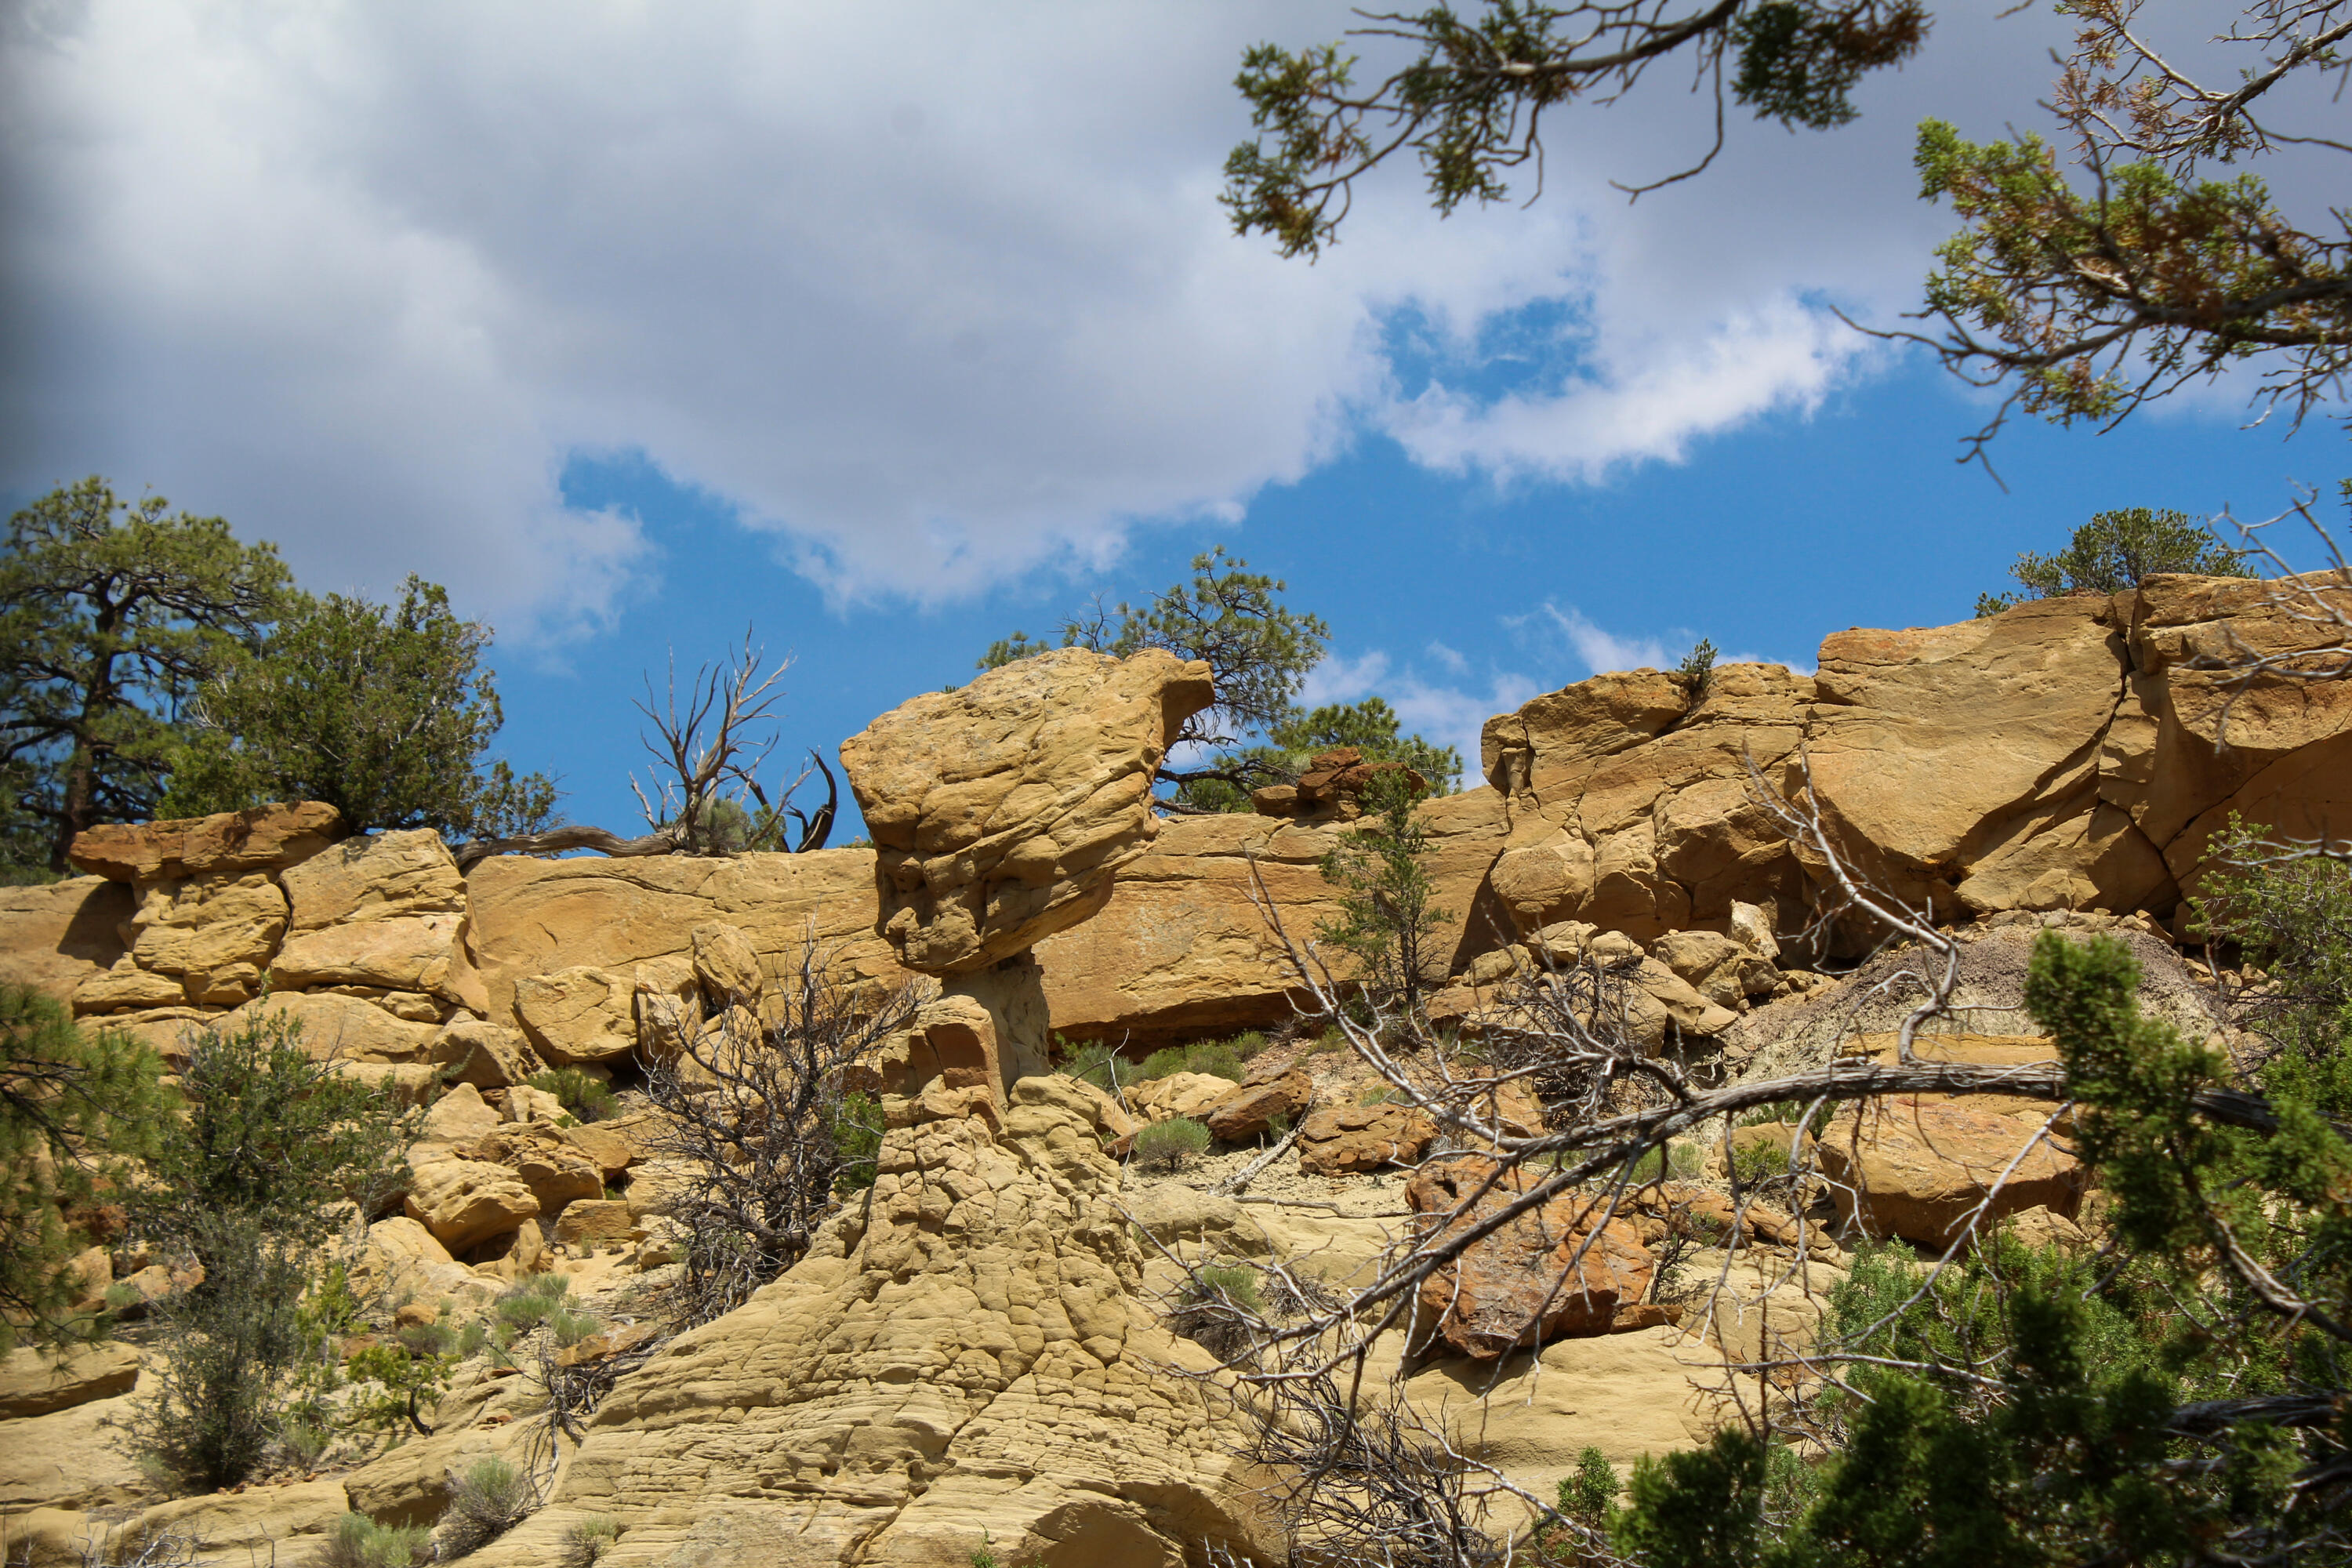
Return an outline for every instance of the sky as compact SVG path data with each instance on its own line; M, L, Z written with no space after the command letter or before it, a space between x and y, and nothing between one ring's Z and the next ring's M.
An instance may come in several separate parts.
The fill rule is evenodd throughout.
M909 695L963 681L992 638L1044 632L1096 597L1142 599L1223 543L1332 627L1309 700L1384 695L1413 727L1475 757L1485 718L1600 670L1674 662L1696 641L1807 668L1828 632L1958 620L2023 549L2052 549L2095 510L2136 504L2262 518L2346 470L2339 426L2248 429L2242 386L2179 397L2107 433L2012 423L1993 448L2001 483L1954 460L1992 405L1927 363L1839 322L1898 323L1954 221L1917 195L1913 127L1934 115L1980 139L2040 126L2061 20L1989 4L1947 4L1920 58L1864 84L1854 125L1821 134L1735 121L1712 169L1630 205L1608 183L1656 178L1705 151L1710 111L1675 78L1553 124L1541 199L1436 217L1408 165L1368 182L1338 246L1311 266L1236 236L1216 201L1224 153L1249 128L1231 79L1248 44L1334 39L1351 20L1338 5L436 4L23 0L0 10L0 505L93 472L278 542L306 587L389 595L415 572L496 627L502 755L560 777L570 818L634 831L646 687L751 645L787 660L777 760L837 742ZM2227 9L2183 1L2160 14L2188 49Z

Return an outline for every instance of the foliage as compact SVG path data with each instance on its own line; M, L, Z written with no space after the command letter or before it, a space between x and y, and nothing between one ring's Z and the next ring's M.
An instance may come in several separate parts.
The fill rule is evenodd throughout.
M554 1096L568 1113L581 1122L593 1122L612 1115L617 1101L610 1085L575 1066L565 1066L542 1070L530 1078L528 1085Z
M1633 88L1652 62L1685 49L1695 51L1699 79L1712 82L1719 105L1727 64L1737 101L1790 127L1829 128L1853 118L1850 92L1864 72L1898 63L1916 48L1927 27L1925 10L1912 0L1770 0L1759 5L1719 4L1669 16L1664 7L1494 0L1466 20L1443 4L1414 15L1376 14L1359 36L1402 40L1416 51L1411 62L1369 90L1353 82L1354 58L1335 44L1292 52L1268 43L1247 50L1236 85L1251 105L1255 138L1236 147L1227 161L1224 201L1239 234L1268 233L1285 255L1316 255L1332 240L1349 206L1354 181L1402 149L1418 156L1436 210L1506 199L1510 172L1541 160L1540 120L1546 110L1587 96L1607 103Z
M1455 748L1433 744L1419 734L1401 734L1401 721L1382 698L1370 697L1352 703L1329 704L1293 715L1270 729L1267 743L1241 749L1219 759L1219 765L1243 780L1296 778L1316 754L1339 747L1354 747L1371 763L1400 763L1423 775L1433 794L1451 794L1459 784L1463 763ZM1244 812L1252 809L1249 791L1232 778L1208 777L1186 783L1175 798L1186 809L1203 812Z
M68 1317L76 1291L70 1263L91 1241L78 1219L110 1190L125 1184L124 1162L152 1150L167 1106L155 1054L120 1034L83 1032L58 1004L26 986L0 983L0 1354L24 1337L48 1342L95 1333L103 1324Z
M457 618L443 588L411 575L396 605L339 595L302 602L282 619L262 653L208 679L194 706L195 733L173 757L172 788L162 807L173 815L198 815L280 800L321 800L336 805L355 831L432 826L454 839L504 837L541 830L552 815L556 789L542 774L518 777L502 760L483 765L482 755L504 721L492 671L480 666L493 634L486 624Z
M1229 1040L1197 1041L1183 1046L1164 1047L1153 1052L1131 1073L1131 1081L1141 1082L1185 1072L1203 1074L1240 1081L1246 1074L1245 1061L1259 1049L1264 1048L1263 1036L1246 1035Z
M1322 657L1329 628L1317 616L1290 610L1279 598L1286 585L1282 580L1247 571L1247 563L1218 547L1193 559L1192 583L1173 584L1140 607L1123 603L1066 621L1058 629L1061 647L1079 647L1124 658L1152 647L1210 665L1215 695L1213 705L1186 721L1166 746L1170 757L1236 745L1244 735L1266 731L1292 716L1294 700L1307 672ZM1019 631L992 645L977 666L989 670L1047 648ZM1159 779L1181 784L1234 771L1234 766L1188 772L1162 763Z
M799 1260L845 1191L856 1189L873 1163L858 1146L866 1135L879 1142L873 1105L849 1100L852 1071L866 1064L882 1040L912 1018L915 992L853 990L835 976L829 952L813 942L803 948L798 964L770 990L762 1023L747 1025L742 1010L731 1010L691 1033L676 1058L647 1063L646 1094L662 1116L657 1152L691 1173L670 1209L688 1237L676 1311L688 1327L729 1310Z
M2034 951L2025 995L2035 1018L2054 1038L2077 1106L2076 1145L2111 1199L2114 1256L2077 1260L1993 1236L1923 1281L1902 1248L1864 1251L1832 1297L1822 1339L1848 1365L1782 1420L1827 1452L1816 1467L1747 1431L1727 1430L1706 1449L1641 1467L1614 1531L1617 1549L1647 1564L2342 1560L2341 1519L2352 1474L2343 1415L2347 1303L2352 1301L2352 1143L2285 1085L2272 1088L2273 1132L2205 1116L2200 1100L2228 1083L2227 1063L2137 1011L2137 968L2126 946L2105 937L2078 946L2046 931Z
M536 1330L562 1309L569 1291L570 1277L551 1272L530 1276L502 1292L492 1304L492 1312L499 1327L492 1331L501 1348L510 1348L515 1340Z
M431 1560L430 1531L425 1527L380 1524L364 1514L348 1511L338 1520L316 1561L319 1568L414 1568Z
M541 1500L530 1479L509 1461L492 1457L476 1460L452 1480L448 1506L437 1527L436 1556L443 1562L462 1558L508 1532L538 1508Z
M1979 458L2012 404L2059 421L2120 418L2147 400L2256 358L2265 369L2257 398L2300 417L2341 389L2352 358L2352 237L2333 207L2301 224L2284 216L2254 174L2211 179L2207 168L2293 147L2305 158L2352 150L2326 134L2292 135L2266 120L2283 81L2318 89L2346 70L2347 0L2250 0L2221 40L2240 58L2210 85L2151 49L2134 23L2142 0L2078 0L2065 7L2080 23L2049 105L2086 177L2077 190L2045 142L2030 133L1977 145L1934 120L1920 126L1916 154L1925 198L1948 200L1966 226L1941 248L1922 310L1937 333L1882 333L1927 344L1954 374L2009 395L1969 447ZM1284 255L1315 255L1335 239L1359 179L1400 152L1419 158L1436 210L1506 199L1515 172L1544 166L1543 116L1579 101L1612 105L1635 89L1652 64L1676 56L1715 107L1714 147L1694 165L1626 190L1634 195L1703 172L1722 146L1726 97L1788 127L1832 128L1853 118L1853 90L1865 74L1900 64L1921 47L1931 18L1919 0L1704 0L1636 5L1489 0L1470 16L1441 4L1417 13L1369 13L1355 36L1412 51L1409 61L1377 83L1359 87L1342 45L1248 49L1236 85L1252 108L1255 134L1228 158L1223 200L1240 234L1266 233Z
M1316 929L1318 938L1353 960L1355 977L1369 998L1379 1004L1395 1003L1416 1012L1426 993L1444 984L1449 954L1440 951L1439 931L1451 914L1433 903L1433 886L1421 861L1428 847L1428 835L1414 815L1411 790L1395 785L1396 775L1382 775L1367 799L1379 812L1343 836L1319 864L1322 877L1339 890L1338 911Z
M161 496L125 503L94 476L44 496L12 517L0 563L0 860L64 871L73 836L98 822L145 819L153 815L177 740L180 710L200 686L250 655L285 603L290 579L271 545L241 545L223 520L171 512Z
M2024 600L2078 595L2110 595L2137 588L2149 576L2170 573L2242 577L2253 575L2240 552L2224 547L2210 529L2177 511L2137 508L2099 512L2074 531L2066 549L2052 556L2024 552L2011 571L2024 590L2023 595L1980 595L1975 613L1980 617L1995 615Z
M1136 1161L1144 1167L1170 1171L1178 1170L1208 1151L1212 1138L1204 1124L1190 1118L1178 1117L1150 1123L1136 1131L1132 1146Z
M1675 672L1695 703L1704 697L1711 680L1713 667L1718 656L1717 648L1710 639L1702 638L1682 660Z
M620 1532L617 1521L608 1515L593 1515L572 1522L567 1529L559 1555L560 1568L593 1568L616 1543Z
M306 1312L320 1248L353 1212L370 1213L398 1183L407 1118L386 1093L339 1074L304 1050L299 1024L283 1014L263 1014L233 1032L200 1031L180 1078L184 1114L164 1124L149 1163L150 1180L131 1204L133 1227L167 1256L188 1258L204 1271L200 1285L156 1304L154 1382L127 1423L130 1445L185 1484L213 1489L245 1480L296 1427L315 1422L320 1376L313 1371L334 1329L331 1300Z
M878 1157L886 1125L880 1102L864 1091L853 1090L844 1093L835 1117L833 1131L837 1161L835 1192L843 1196L872 1188L878 1175Z
M2266 827L2243 823L2234 815L2208 849L2220 869L2209 875L2195 903L2196 923L2213 940L2236 942L2247 959L2267 970L2266 984L2242 1010L2239 1021L2267 1044L2266 1058L2257 1067L2259 1080L2269 1092L2288 1096L2338 1121L2352 1119L2352 868L2343 860L2303 853L2275 841Z

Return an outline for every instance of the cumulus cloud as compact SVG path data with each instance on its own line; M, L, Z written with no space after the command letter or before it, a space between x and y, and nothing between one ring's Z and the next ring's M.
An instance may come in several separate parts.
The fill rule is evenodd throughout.
M1239 512L1263 485L1295 479L1374 431L1432 468L1571 483L1684 455L1695 440L1777 409L1804 409L1869 365L1823 303L1883 313L1910 298L1944 218L1916 203L1906 153L1910 121L1941 106L2030 118L2050 23L1948 15L1924 64L1870 89L1862 127L1801 142L1742 125L1715 171L1626 208L1605 180L1664 173L1704 142L1704 110L1669 89L1557 126L1545 201L1436 221L1406 169L1366 190L1344 243L1312 268L1234 237L1214 201L1223 153L1245 126L1229 81L1245 43L1334 37L1350 20L1344 5L1000 8L712 5L273 6L211 0L91 0L17 7L0 26L0 487L25 493L97 469L280 540L308 580L383 590L412 568L448 582L475 607L554 633L597 623L663 570L635 519L566 508L558 481L576 454L630 451L730 503L797 568L840 595L947 599L1045 563L1106 565L1139 522ZM1563 306L1578 321L1504 391L1487 385L1489 328L1535 306ZM1406 312L1428 323L1438 362L1406 366L1389 330Z

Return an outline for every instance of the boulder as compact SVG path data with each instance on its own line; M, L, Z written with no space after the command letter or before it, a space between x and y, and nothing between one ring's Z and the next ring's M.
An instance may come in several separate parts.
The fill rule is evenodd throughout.
M118 1425L131 1414L135 1394L88 1402L46 1415L12 1421L0 1430L0 1517L36 1508L86 1510L117 1506L146 1498L152 1489L131 1458L120 1447Z
M335 808L321 802L267 805L198 818L93 826L76 837L68 857L79 869L118 881L145 883L216 873L274 872L299 863L344 836L343 825Z
M1728 936L1706 931L1694 930L1665 933L1650 945L1650 954L1708 1002L1722 1009L1738 1009L1748 994L1748 970L1761 961ZM1769 990L1772 981L1765 980L1763 989Z
M376 1222L368 1227L367 1238L349 1269L352 1287L362 1300L394 1301L404 1297L415 1302L433 1303L467 1291L472 1274L418 1221L402 1215Z
M1938 1250L1949 1245L1967 1218L1982 1207L1981 1223L1988 1228L2004 1217L2038 1206L2070 1216L2080 1202L2084 1178L2078 1161L2044 1138L2027 1150L2037 1128L1988 1110L1949 1100L1922 1103L1923 1096L1895 1096L1838 1120L1815 1143L1816 1157L1843 1215L1872 1237L1896 1237Z
M285 894L268 876L258 873L221 873L144 885L141 904L132 920L132 955L142 968L179 976L239 964L257 965L267 963L287 925L288 909Z
M469 1145L498 1129L503 1120L499 1110L484 1100L478 1089L472 1082L459 1082L431 1105L418 1127L417 1137L425 1142L453 1146Z
M334 926L404 917L464 914L466 908L465 880L437 830L421 828L345 839L284 870L278 878L292 904L290 931L297 935Z
M129 1036L155 1051L168 1070L175 1071L184 1065L191 1047L191 1035L219 1023L226 1016L220 1011L185 1006L169 1006L109 1014L95 1021L98 1027Z
M388 1062L423 1061L438 1030L435 1025L404 1021L362 998L325 993L289 993L257 998L225 1016L217 1026L229 1032L265 1018L284 1018L299 1029L303 1047L313 1058Z
M1150 1122L1181 1118L1202 1119L1237 1087L1232 1080L1204 1073L1180 1072L1129 1087L1126 1099L1137 1114Z
M425 1063L390 1063L338 1059L325 1065L336 1077L359 1082L388 1097L399 1107L420 1107L433 1099L441 1088L436 1069Z
M637 1045L634 977L625 980L611 972L590 965L577 965L543 975L520 977L514 983L514 1011L532 1046L549 1060L560 1064L604 1062L626 1058Z
M572 1201L556 1221L555 1237L558 1242L574 1247L614 1246L644 1238L646 1231L627 1201L601 1199Z
M0 1420L16 1420L41 1415L130 1393L139 1377L140 1361L136 1348L121 1342L72 1348L59 1354L31 1347L20 1347L0 1361Z
M551 1124L534 1122L522 1124L502 1124L478 1139L467 1152L469 1158L500 1164L517 1174L537 1202L538 1213L552 1216L566 1205L579 1199L603 1199L604 1175L598 1163L564 1140Z
M1391 1164L1409 1164L1419 1160L1436 1138L1436 1125L1425 1113L1410 1105L1384 1103L1360 1107L1327 1107L1310 1111L1299 1128L1299 1168L1303 1173L1326 1176L1366 1173Z
M289 937L268 965L272 987L290 989L339 985L373 987L390 991L435 993L453 1002L459 999L452 983L453 954L462 917L454 913L389 916L330 926Z
M757 1009L765 985L757 949L738 926L709 921L695 927L690 933L693 973L709 1005L714 1012L739 1005Z
M939 975L973 972L1013 955L1098 911L1110 893L1112 872L1143 850L1160 828L1150 803L1153 774L1180 725L1213 700L1208 668L1152 648L1124 660L1076 647L1037 655L983 673L961 689L918 697L882 716L840 747L844 767L877 848L880 931L908 967Z
M27 985L60 1002L70 1002L80 982L110 968L127 951L121 931L135 912L138 903L131 889L116 881L82 876L45 886L0 888L0 981Z
M458 1158L434 1162L415 1171L404 1206L406 1216L418 1222L446 1248L454 1253L466 1251L478 1243L510 1231L541 1213L540 1202L518 1174L499 1164Z
M1209 1365L1198 1348L1171 1339L1141 1293L1141 1256L1118 1204L1119 1168L1100 1151L1095 1105L1065 1079L1017 1080L1001 1140L977 1117L917 1122L885 1134L871 1200L846 1206L823 1227L806 1258L740 1309L674 1341L609 1394L546 1508L499 1544L497 1563L551 1561L572 1525L599 1513L617 1520L632 1556L646 1562L961 1563L984 1539L1000 1561L1172 1565L1205 1550L1276 1562L1282 1547L1237 1454L1243 1428L1225 1405L1166 1369Z
M123 1527L120 1548L124 1561L136 1560L141 1548L150 1542L183 1542L202 1561L268 1561L279 1553L320 1542L350 1507L343 1485L338 1480L314 1480L275 1486L247 1486L237 1490L178 1499L152 1507Z
M126 952L107 969L86 972L72 993L71 1005L77 1016L99 1015L126 1010L146 1010L171 1006L186 1002L184 986L180 977L144 970Z
M620 1174L635 1163L638 1155L629 1140L602 1125L583 1124L560 1129L560 1135L564 1142L596 1164L607 1178Z
M1245 1083L1228 1091L1207 1111L1206 1123L1212 1134L1221 1141L1236 1142L1255 1139L1268 1132L1272 1121L1278 1117L1286 1126L1295 1125L1312 1100L1313 1085L1306 1071L1295 1068L1268 1081Z
M502 1089L524 1082L545 1067L517 1030L484 1020L461 1016L440 1028L428 1047L427 1059L440 1067L450 1083L472 1085L478 1089Z
M1608 1332L1622 1309L1640 1302L1648 1290L1656 1266L1633 1227L1622 1218L1601 1219L1591 1196L1570 1191L1471 1244L1457 1259L1433 1272L1420 1289L1420 1309L1449 1344L1474 1360L1488 1360L1567 1335ZM1479 1224L1543 1181L1544 1173L1498 1166L1486 1157L1472 1155L1423 1165L1407 1184L1407 1199L1427 1235L1436 1238Z

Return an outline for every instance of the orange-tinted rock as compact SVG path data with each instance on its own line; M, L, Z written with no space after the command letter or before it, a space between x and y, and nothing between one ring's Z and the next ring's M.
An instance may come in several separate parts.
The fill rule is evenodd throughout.
M2002 1218L2038 1206L2070 1216L2080 1201L2084 1179L2079 1162L2043 1139L2026 1150L2037 1129L2029 1123L1958 1101L1899 1095L1874 1103L1859 1117L1842 1117L1815 1142L1815 1154L1842 1212L1872 1237L1898 1237L1937 1250L1948 1245L1962 1224L1981 1208L1979 1224L1987 1229Z
M1424 1112L1409 1105L1385 1103L1360 1107L1328 1107L1310 1112L1299 1130L1300 1170L1307 1174L1329 1175L1363 1173L1418 1160L1435 1139L1436 1125Z
M1267 1081L1244 1083L1229 1091L1209 1110L1205 1120L1213 1137L1227 1142L1255 1139L1267 1132L1273 1121L1278 1117L1286 1125L1295 1124L1312 1100L1312 1082L1304 1071L1295 1068Z
M320 802L267 805L198 818L94 826L76 837L68 857L79 870L121 881L149 882L219 872L274 871L297 864L345 836L338 810Z
M1620 1218L1598 1222L1591 1196L1571 1193L1551 1199L1469 1246L1457 1258L1432 1274L1421 1287L1420 1305L1445 1341L1465 1354L1486 1360L1567 1335L1612 1331L1622 1310L1637 1306L1648 1289L1656 1265L1632 1226ZM1497 1174L1495 1162L1475 1154L1424 1166L1407 1183L1407 1200L1433 1237L1480 1224L1542 1181L1542 1173L1513 1168ZM1634 1313L1624 1325L1629 1329L1645 1326Z

